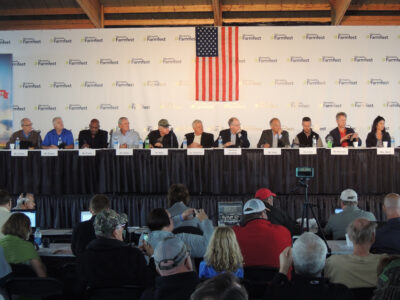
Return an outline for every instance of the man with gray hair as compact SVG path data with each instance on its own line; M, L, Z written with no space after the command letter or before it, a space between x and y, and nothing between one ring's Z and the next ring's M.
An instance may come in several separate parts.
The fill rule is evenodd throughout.
M10 138L10 139L5 147L10 148L10 144L15 144L15 142L18 138L20 142L20 148L23 149L35 149L40 148L42 141L40 134L40 132L33 130L33 125L32 121L28 118L24 118L19 122L21 123L21 127L22 129L13 133Z
M202 120L193 120L192 125L194 132L185 134L185 136L187 140L187 144L188 148L209 148L213 147L214 140L214 136L213 134L204 132ZM183 143L181 147L182 149L183 145Z
M113 144L116 139L117 141L119 146L117 147L122 148L130 148L139 147L140 136L138 132L132 129L131 131L130 126L130 124L128 118L124 117L120 117L122 118L119 118L118 123L119 130L113 132L111 138L111 140L109 146L111 148L115 147L114 146Z
M63 121L61 117L55 117L52 121L54 129L50 131L46 134L45 138L42 144L42 148L47 149L73 149L74 145L74 140L73 135L71 131L64 128Z
M158 272L161 276L156 278L154 289L146 290L142 296L141 300L164 300L189 299L191 294L194 292L199 281L197 274L193 270L191 259L187 248L183 241L177 237L168 237L159 242L154 251L154 262Z
M241 124L238 118L234 117L233 117L228 120L229 129L222 130L220 131L218 136L214 143L214 147L218 147L219 137L223 138L222 139L223 148L230 147L250 148L250 143L247 136L247 131L241 129Z
M370 253L370 249L375 240L375 235L376 223L363 218L358 218L350 224L347 230L348 235L354 246L353 254L347 255L333 255L327 259L325 270L325 277L331 280L331 282L344 284L349 288L368 288L375 287L377 282L377 267L382 257L382 255Z
M279 256L280 264L279 273L276 274L271 284L271 289L266 291L265 299L288 299L307 300L318 299L331 300L344 299L349 300L354 298L351 291L343 285L331 283L321 276L324 269L327 251L327 248L322 239L315 234L310 232L305 232L293 243L293 248L287 247ZM293 263L295 274L290 282L288 281L287 274Z
M77 273L82 284L94 288L120 287L126 285L136 285L144 288L152 278L152 273L148 268L143 253L137 248L131 246L123 242L123 232L128 217L124 214L119 214L110 209L106 209L95 215L94 228L97 239L90 242L85 251L78 256L77 265Z
M371 251L375 253L400 254L400 195L395 193L391 193L386 195L384 199L383 210L385 213L388 221L385 225L377 230L376 235L376 239Z
M17 200L16 206L12 209L15 210L34 210L36 206L34 195L31 193L22 193Z
M371 221L376 221L375 216L370 212L362 210L357 206L358 202L358 195L353 189L347 189L341 192L340 201L341 207L343 211L337 214L331 215L326 226L324 230L327 235L332 235L334 240L345 239L346 230L349 224L354 220L358 218L365 218Z

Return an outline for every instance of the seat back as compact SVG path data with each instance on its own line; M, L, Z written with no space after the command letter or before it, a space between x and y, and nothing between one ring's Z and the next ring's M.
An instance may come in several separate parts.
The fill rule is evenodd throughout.
M6 283L5 288L11 300L12 296L33 297L47 297L59 295L63 295L63 286L61 282L53 278L42 278L23 277L19 278L13 278L9 279Z
M268 282L270 282L279 270L275 268L263 266L251 266L247 267L244 267L244 276L243 283L249 295L249 299L256 299L263 298L267 287Z
M354 288L350 290L352 291L354 298L354 300L368 300L372 299L373 293L375 289L376 288Z
M143 287L137 286L133 286L127 285L127 286L108 288L89 288L87 291L88 299L93 300L107 300L111 299L126 300L139 300L143 292Z

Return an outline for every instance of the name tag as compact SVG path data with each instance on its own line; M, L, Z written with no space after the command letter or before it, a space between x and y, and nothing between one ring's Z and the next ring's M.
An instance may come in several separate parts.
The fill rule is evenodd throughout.
M27 157L28 155L28 150L22 149L24 150L17 149L19 150L14 149L12 150L11 151L11 156L16 157Z
M58 156L58 149L43 149L45 150L41 150L41 156L44 157L53 157Z
M264 148L264 155L281 155L282 153L282 149L280 148Z
M377 155L392 155L396 154L394 152L394 148L378 148L376 149L377 151Z
M163 156L168 155L168 149L156 148L152 148L151 151L151 156Z
M338 147L336 147L331 149L331 155L348 155L348 148Z
M299 154L302 155L316 155L317 153L317 148L309 147L305 148L299 148Z
M224 148L224 155L241 155L242 153L242 149L240 148Z
M133 149L127 148L118 148L120 149L116 149L116 155L119 156L132 156L133 154Z
M86 149L79 149L79 156L96 156L96 150L94 149L84 148Z
M205 149L203 148L191 148L187 149L187 155L190 156L204 156L205 152Z

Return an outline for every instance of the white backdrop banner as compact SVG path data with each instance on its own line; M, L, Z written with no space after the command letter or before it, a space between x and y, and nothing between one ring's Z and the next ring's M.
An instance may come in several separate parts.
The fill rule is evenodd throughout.
M360 132L363 143L375 117L379 114L385 118L388 130L400 143L400 27L239 27L239 102L209 102L195 101L195 28L156 28L28 31L0 31L0 53L11 53L13 57L14 89L14 130L19 129L19 120L25 116L32 119L35 129L42 130L42 136L52 128L51 118L59 116L63 117L66 128L71 129L75 137L81 129L87 127L91 118L99 118L102 129L109 130L116 127L118 118L122 116L128 117L132 127L144 138L149 127L156 128L158 119L168 118L181 143L184 133L192 131L191 124L194 119L202 119L206 130L215 134L220 130L228 127L227 120L233 116L239 117L243 129L248 130L251 146L255 147L263 129L268 128L271 117L278 117L292 140L301 129L301 119L305 116L312 117L314 130L324 136L336 126L335 119L336 112L343 111L348 114L348 124Z

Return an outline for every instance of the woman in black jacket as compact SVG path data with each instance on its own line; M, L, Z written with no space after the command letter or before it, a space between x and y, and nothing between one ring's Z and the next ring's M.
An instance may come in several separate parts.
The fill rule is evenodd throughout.
M392 146L391 145L391 139L390 135L387 131L386 133L385 124L385 120L383 117L379 116L377 117L376 117L371 128L371 132L368 135L366 141L366 146L369 147L383 147L383 142L388 142L388 147Z

